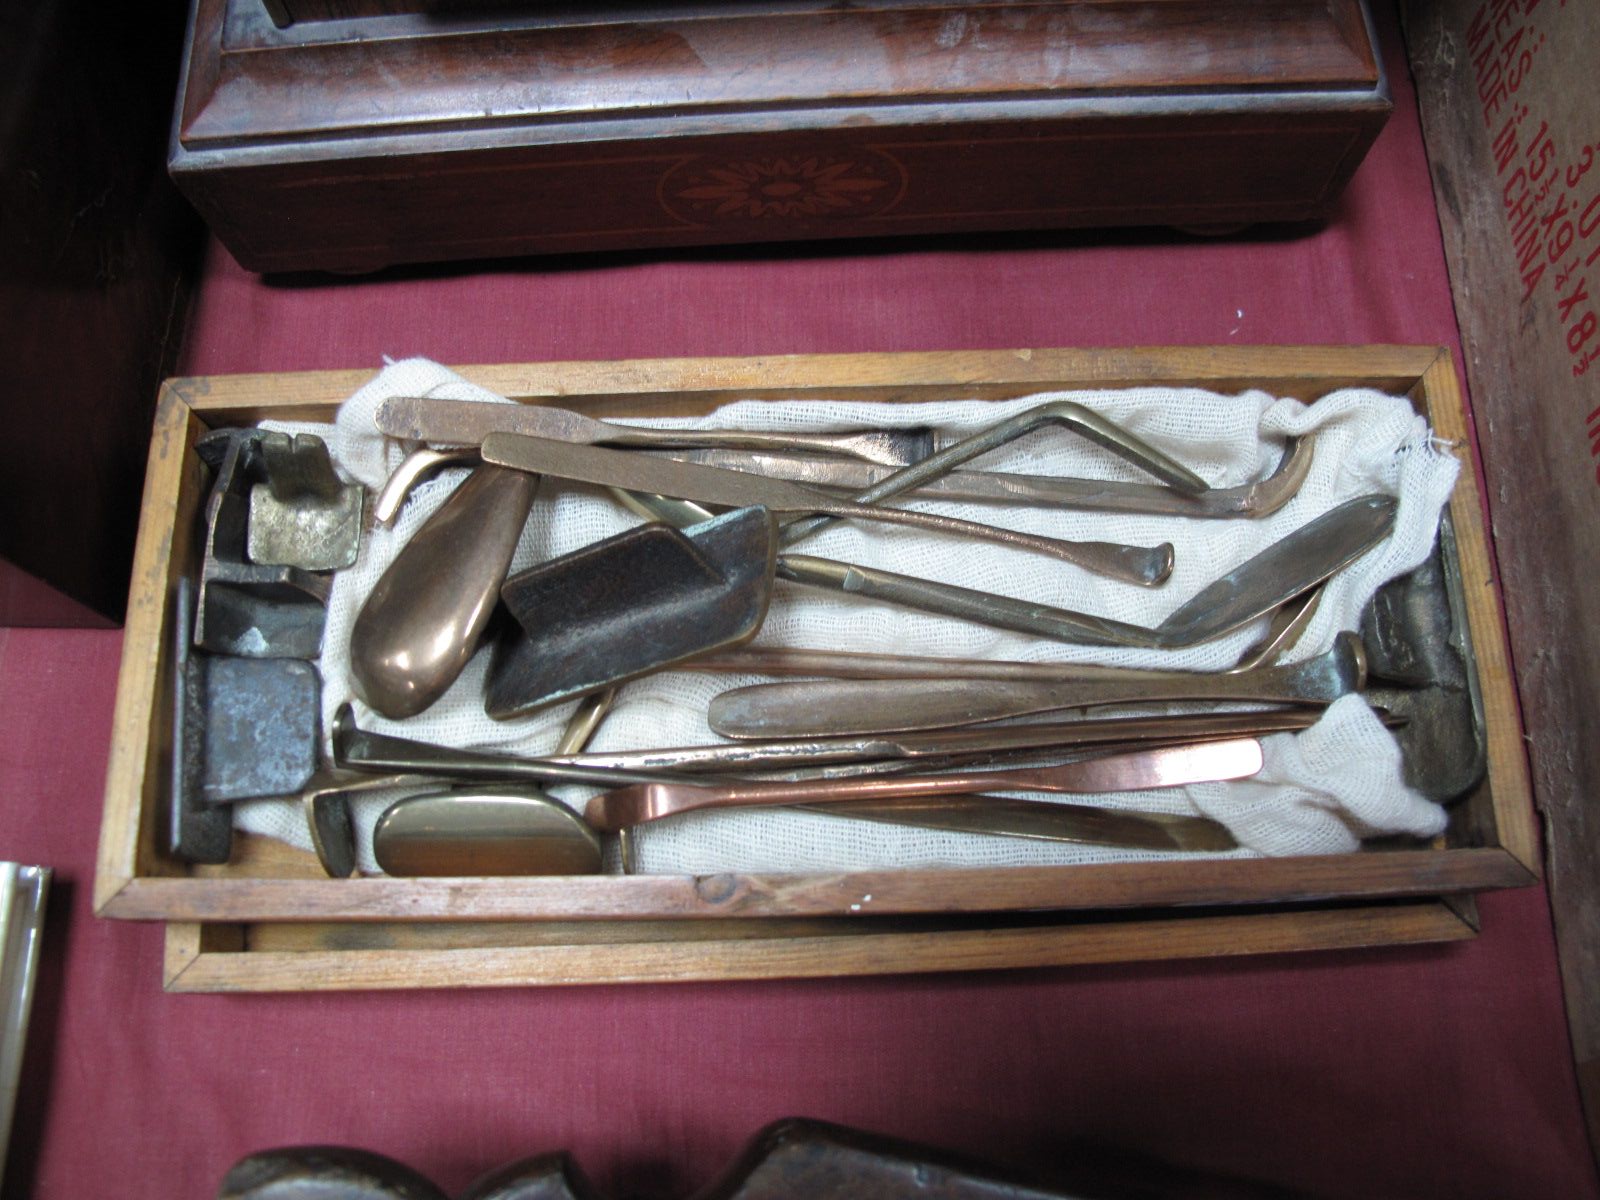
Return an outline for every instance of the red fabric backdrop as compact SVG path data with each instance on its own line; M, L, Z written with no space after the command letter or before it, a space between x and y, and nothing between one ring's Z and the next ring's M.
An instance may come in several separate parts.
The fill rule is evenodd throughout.
M710 1180L763 1122L791 1114L836 1120L1028 1168L1060 1165L1086 1143L1315 1194L1347 1196L1567 1197L1600 1195L1582 1131L1544 892L1533 888L1485 897L1481 938L1444 947L976 975L760 984L258 997L163 996L158 927L96 921L88 909L120 633L0 630L0 819L6 856L59 869L7 1193L47 1198L208 1196L237 1157L273 1145L313 1141L355 1144L403 1158L451 1189L520 1154L567 1147L607 1193L671 1197ZM1206 241L1159 233L1101 233L473 265L350 280L254 278L213 246L182 369L205 373L379 366L382 356L427 355L447 363L830 351L1149 344L1458 342L1410 81L1392 28L1383 27L1397 112L1326 227Z

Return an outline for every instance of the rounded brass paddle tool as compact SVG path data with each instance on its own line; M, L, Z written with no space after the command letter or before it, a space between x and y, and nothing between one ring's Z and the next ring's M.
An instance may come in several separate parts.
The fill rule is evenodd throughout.
M375 584L355 622L350 639L350 670L357 694L377 712L392 719L405 719L426 709L443 695L470 659L490 617L535 496L538 476L486 466L477 468L413 536Z
M601 871L601 839L577 814L539 790L515 786L482 786L475 788L412 796L395 803L380 817L373 834L374 857L385 873L397 876L484 876L592 874Z

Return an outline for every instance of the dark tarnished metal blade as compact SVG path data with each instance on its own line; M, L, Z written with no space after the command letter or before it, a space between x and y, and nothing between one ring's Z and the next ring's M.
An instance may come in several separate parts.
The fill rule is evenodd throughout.
M770 601L776 557L776 524L769 510L757 507L738 510L682 532L652 525L617 536L522 573L506 583L501 595L521 626L498 642L486 684L486 710L500 720L651 672L709 650L740 644L758 632Z
M1370 495L1348 501L1304 525L1214 582L1170 615L1155 631L1162 646L1182 646L1220 636L1267 612L1337 572L1387 536L1393 527L1398 501L1385 495Z

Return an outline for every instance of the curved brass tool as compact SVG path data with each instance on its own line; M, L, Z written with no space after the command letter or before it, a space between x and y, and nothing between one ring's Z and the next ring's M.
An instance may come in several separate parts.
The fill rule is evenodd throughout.
M350 646L351 677L358 695L375 711L399 720L423 711L443 695L470 659L495 605L537 489L537 476L482 466L475 470L414 535L373 587L353 625Z
M1135 751L1050 767L913 777L892 777L798 783L738 783L710 788L691 784L629 786L592 798L585 809L588 823L606 833L690 810L733 806L812 804L918 796L979 794L990 791L1031 791L1087 794L1152 789L1202 782L1243 778L1257 773L1262 767L1262 745L1254 737Z
M475 448L442 450L427 448L421 448L411 452L391 474L373 503L372 514L374 524L384 527L391 525L403 507L412 490L419 484L439 470L452 466L474 466L481 460Z

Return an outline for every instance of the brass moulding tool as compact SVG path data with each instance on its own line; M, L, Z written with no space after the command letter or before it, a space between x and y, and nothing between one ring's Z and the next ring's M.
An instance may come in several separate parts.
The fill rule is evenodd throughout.
M285 565L312 571L330 571L353 566L359 553L365 490L359 485L346 485L337 475L325 443L316 435L258 431L261 458L267 482L254 484L249 495L248 556L255 563Z
M504 719L679 663L698 654L747 641L760 629L772 595L777 528L770 511L756 506L731 512L683 532L658 524L632 529L519 573L501 588L501 598L522 628L508 631L496 645L485 685L485 707L491 718Z
M1341 633L1330 651L1300 663L1259 667L1246 672L1224 673L1124 669L1062 668L1054 681L1029 664L1003 664L1033 669L1033 677L814 680L753 685L721 693L709 704L709 726L722 736L759 738L842 735L934 729L1021 717L1060 709L1170 701L1236 701L1324 705L1365 685L1365 661L1359 636Z
M332 878L346 878L354 874L357 866L357 845L350 797L366 793L420 785L439 784L435 778L422 774L410 773L376 776L336 768L319 772L299 796L315 854L324 871Z
M479 445L492 433L516 433L572 443L630 447L677 448L714 447L744 450L808 451L853 457L880 464L899 465L921 459L934 451L932 431L891 429L836 433L771 432L718 429L701 430L648 428L598 420L570 410L544 406L397 396L381 402L374 419L379 431L394 438L455 445Z
M1206 519L1255 518L1276 512L1296 494L1312 466L1314 439L1289 438L1274 472L1261 480L1226 488L1213 487L1196 494L1167 486L1109 480L1020 474L1006 471L955 470L917 485L908 495L971 502L1089 510L1097 512L1190 517ZM824 489L858 494L889 477L892 467L813 455L715 450L673 451L670 456L694 463L744 471Z
M416 715L437 701L457 678L476 649L491 615L536 494L538 476L486 466L475 469L405 545L373 587L351 629L350 672L357 694L378 713L397 720Z
M1098 542L1077 542L1028 534L936 514L850 502L799 485L738 472L539 438L497 433L486 437L481 448L485 461L521 470L600 485L730 507L764 506L780 512L816 513L905 526L989 541L1043 554L1110 577L1144 586L1157 584L1170 574L1172 559L1170 543L1151 549Z
M380 817L373 834L374 855L382 871L394 876L511 876L592 874L600 872L602 859L600 838L578 815L553 798L531 788L481 786L411 796L397 802Z
M1141 750L1048 767L916 777L893 777L798 783L743 782L714 787L686 784L630 786L595 796L585 808L589 824L604 833L693 810L764 805L828 804L846 801L884 800L907 796L970 795L996 791L1024 791L1087 794L1143 790L1249 777L1262 769L1261 743L1252 737L1222 741Z
M253 482L262 475L262 431L251 429L221 429L203 435L195 444L196 453L216 474L206 505L204 544L196 611L193 621L195 645L212 652L246 657L314 659L319 656L331 583L330 576L296 566L253 562L249 556L250 498Z

